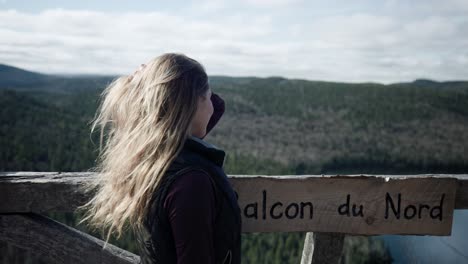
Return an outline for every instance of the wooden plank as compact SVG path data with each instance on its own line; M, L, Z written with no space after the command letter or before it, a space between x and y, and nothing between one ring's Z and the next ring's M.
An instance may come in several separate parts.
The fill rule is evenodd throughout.
M313 194L319 194L321 198L327 200L331 194L336 196L340 192L345 192L349 188L353 190L364 190L383 191L387 177L390 183L397 181L409 182L413 180L425 183L428 179L432 182L433 180L449 178L455 180L456 197L455 208L468 209L468 175L423 174L425 175L296 175L273 176L253 175L230 175L229 179L240 196L240 202L246 201L256 195L255 199L261 200L261 192L251 192L251 190L260 190L264 186L269 186L274 182L277 190L282 190L275 183L286 183L288 192L278 192L271 196L271 191L267 189L268 199L276 199L281 193L281 199L287 195L292 199L304 198L309 199L314 198ZM88 198L78 190L78 186L97 176L97 174L86 172L58 173L54 172L0 172L0 212L73 212L77 206L83 204ZM284 222L274 219L276 224L281 232L286 231L311 231L332 232L337 230L332 228L316 229L316 225L302 225L291 221ZM366 224L361 223L361 228L368 230L363 234L388 234L397 233L397 229L391 232L378 226L378 219L366 218ZM252 224L249 219L244 219L243 232L271 232L277 229L261 224ZM416 193L426 189L424 184L413 184L412 190ZM354 226L351 229L358 233L362 232ZM315 208L316 216L320 216L316 213L319 208ZM352 195L354 201L358 196ZM346 202L346 194L342 199ZM443 203L447 203L446 196ZM324 221L322 225L329 225ZM325 185L327 189L320 187ZM410 227L407 223L403 225Z
M314 239L313 237L314 233L312 232L307 232L305 237L304 242L301 260L301 264L308 264L312 263L312 261L314 250Z
M46 217L32 213L26 213L24 214L0 214L0 240L4 241L22 249L30 250L49 263L75 263L80 264L91 263L100 263L135 264L140 262L139 256L108 243L103 250L104 241L72 228Z
M243 220L243 232L291 232L298 231L331 232L368 235L381 234L411 234L450 235L457 184L457 179L449 178L407 178L388 179L376 177L337 177L302 177L297 178L281 177L238 177L232 183L239 196L238 201L241 209Z
M468 209L468 174L426 174L404 175L384 175L362 174L351 174L347 175L229 175L230 181L233 183L237 182L238 179L249 178L257 178L262 177L275 178L285 180L290 179L294 180L301 179L306 180L312 178L344 178L361 177L370 178L389 179L393 180L400 179L406 179L435 178L449 178L456 179L458 184L456 193L455 204L455 209Z
M78 190L78 186L94 177L95 173L65 173L43 172L2 172L0 175L0 213L11 212L34 212L38 213L53 212L72 212L80 205L84 204L88 197Z

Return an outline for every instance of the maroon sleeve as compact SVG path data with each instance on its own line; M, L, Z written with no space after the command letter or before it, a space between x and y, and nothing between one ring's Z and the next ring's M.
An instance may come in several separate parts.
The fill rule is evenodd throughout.
M215 212L215 204L214 189L209 175L203 171L195 170L179 176L171 185L166 198L164 204L171 226L174 238L178 264L202 263L213 264L215 261L213 235L213 228Z
M212 102L214 110L214 111L207 125L206 133L204 137L202 139L209 133L218 122L223 114L225 110L225 103L224 101L218 94L212 93L211 98L210 98Z

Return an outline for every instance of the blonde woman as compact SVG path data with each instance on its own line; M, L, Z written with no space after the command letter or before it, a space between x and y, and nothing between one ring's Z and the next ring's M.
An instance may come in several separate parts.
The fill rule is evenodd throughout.
M223 169L225 152L203 139L219 120L224 112L224 101L216 94L212 93L204 67L196 61L182 54L167 53L155 58L131 75L118 78L102 91L103 98L92 126L92 133L97 125L101 126L100 151L97 166L91 170L99 173L94 182L86 186L85 191L92 192L92 199L79 209L85 209L85 216L81 222L87 221L91 227L101 231L108 228L106 244L111 234L116 233L119 238L127 226L131 226L137 237L142 263L240 263L241 229L241 217L236 194L232 188Z

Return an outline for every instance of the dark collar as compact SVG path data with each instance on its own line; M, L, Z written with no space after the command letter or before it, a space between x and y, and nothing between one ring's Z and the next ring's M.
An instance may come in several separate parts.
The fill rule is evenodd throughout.
M212 144L193 136L190 136L186 141L184 147L191 151L195 152L200 154L220 167L223 167L225 158L225 152L221 149Z

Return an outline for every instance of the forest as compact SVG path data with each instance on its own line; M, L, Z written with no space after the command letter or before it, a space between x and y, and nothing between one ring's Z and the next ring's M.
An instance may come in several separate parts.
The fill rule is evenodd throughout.
M210 76L211 89L225 100L227 110L214 129L203 139L227 151L224 171L229 175L239 174L262 175L341 174L409 174L442 173L468 173L468 82L460 81L440 82L424 79L403 83L386 84L372 83L343 83L269 77L270 78ZM86 171L94 165L99 149L98 133L90 134L90 125L100 100L100 92L117 76L54 76L26 71L5 65L0 65L0 171ZM242 234L242 263L299 263L305 234L301 232L285 233L254 233ZM378 236L372 237L348 236L345 241L341 263L392 263L389 250ZM24 252L1 241L0 246L0 263L44 263L32 252ZM50 217L100 238L100 234L90 232L85 225L76 225L81 215L72 213L49 213ZM113 244L137 254L132 233L128 232L122 239L111 238Z

